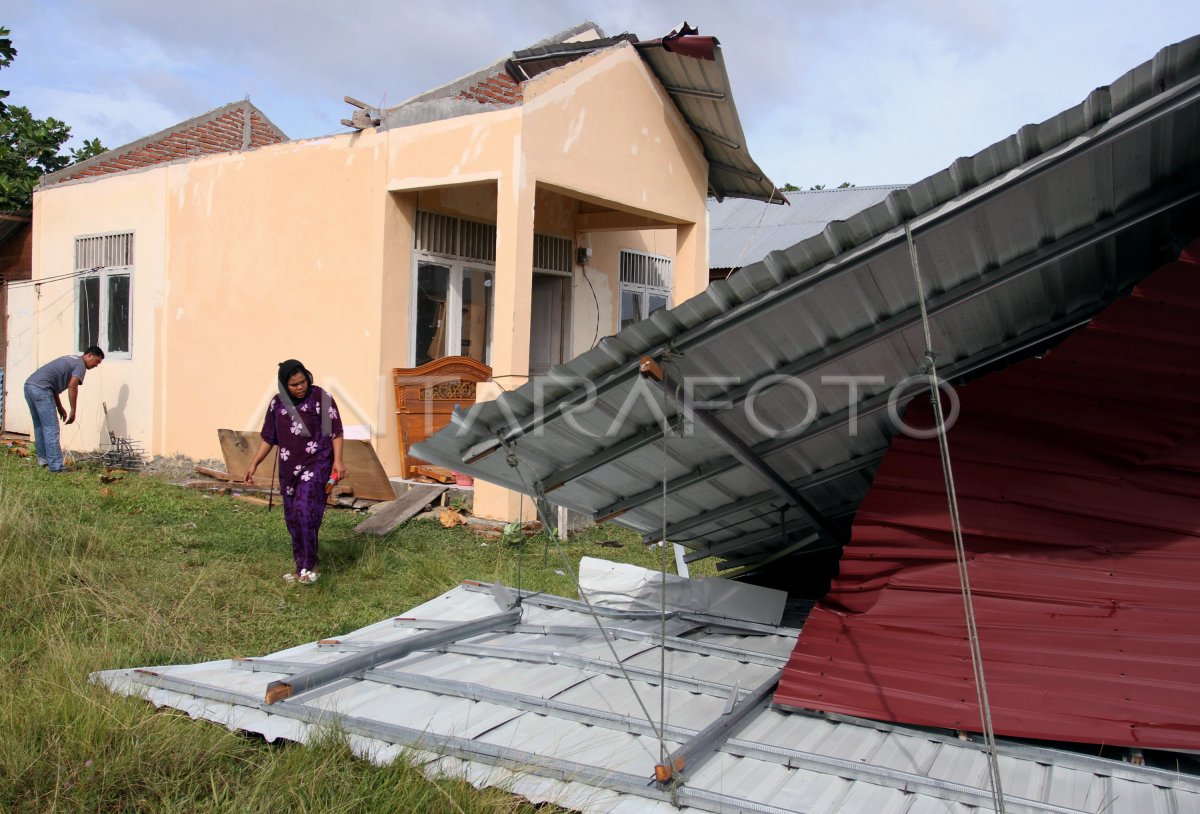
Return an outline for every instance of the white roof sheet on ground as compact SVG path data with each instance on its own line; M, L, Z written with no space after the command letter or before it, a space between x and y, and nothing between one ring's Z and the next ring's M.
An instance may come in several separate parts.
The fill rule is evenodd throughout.
M106 671L92 676L107 687L235 729L302 743L332 722L344 729L354 752L382 765L409 749L432 775L449 773L479 786L499 786L529 798L585 812L850 811L891 812L965 812L991 808L982 746L945 734L761 706L709 756L691 759L673 807L670 794L651 783L661 746L642 710L643 703L657 726L665 698L666 750L671 751L722 715L736 684L740 697L776 673L793 646L797 630L753 625L738 631L736 622L683 612L668 620L667 681L658 680L662 653L657 643L620 638L608 645L581 602L543 595L524 597L520 623L376 665L267 706L263 694L271 682L445 625L492 616L501 611L490 587L467 583L407 612L331 640L307 643L256 659ZM1105 812L1109 814L1200 811L1200 778L1066 752L1002 742L1000 758L1009 812ZM624 629L632 636L658 636L662 622L637 611L596 607L606 630ZM613 658L613 648L631 677L627 682Z

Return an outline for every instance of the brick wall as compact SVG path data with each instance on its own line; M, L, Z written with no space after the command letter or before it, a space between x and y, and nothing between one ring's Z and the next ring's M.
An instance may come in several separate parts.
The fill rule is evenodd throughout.
M0 247L0 279L8 282L32 279L32 225L26 224L13 233Z
M69 173L55 179L56 182L109 174L174 160L202 155L242 150L245 109L238 107L187 129L180 130L126 152L105 157L102 161L82 167L76 173ZM250 149L277 143L284 141L267 123L257 111L251 111Z
M514 105L522 103L523 95L521 85L505 72L498 72L460 92L458 98L469 99L482 103L506 105Z

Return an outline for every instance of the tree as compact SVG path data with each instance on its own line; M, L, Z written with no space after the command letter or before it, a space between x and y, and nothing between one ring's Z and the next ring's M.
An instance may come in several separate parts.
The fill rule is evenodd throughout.
M70 138L71 130L67 124L51 117L44 119L36 119L26 107L6 104L5 99L11 94L6 90L0 90L0 211L28 211L32 205L32 191L41 176L106 151L99 139L86 140L80 148L70 149L66 155L60 153L63 144ZM0 27L0 69L8 67L17 54L7 28Z

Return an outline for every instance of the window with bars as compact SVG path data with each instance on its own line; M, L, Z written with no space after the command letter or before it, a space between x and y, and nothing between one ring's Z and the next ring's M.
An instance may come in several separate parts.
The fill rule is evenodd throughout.
M489 365L492 331L497 229L495 225L418 209L416 219L414 241L414 295L411 364L418 365L450 355L468 356ZM533 267L535 272L569 275L573 267L573 244L570 238L535 233Z
M81 352L92 345L98 345L109 355L127 359L131 354L131 322L133 254L133 232L111 233L75 238L74 271L78 276L76 290L76 347Z
M411 361L415 366L450 355L462 355L489 365L492 328L496 226L418 209L415 229L413 323Z
M619 317L621 330L670 305L670 298L672 259L631 250L621 250L619 260L620 308Z

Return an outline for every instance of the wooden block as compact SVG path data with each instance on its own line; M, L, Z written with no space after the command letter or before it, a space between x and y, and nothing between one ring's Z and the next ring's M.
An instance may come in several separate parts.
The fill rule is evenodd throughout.
M382 536L388 534L396 527L421 511L440 496L446 487L439 484L432 485L414 485L402 496L393 500L382 509L377 511L354 529L358 533L368 533Z

